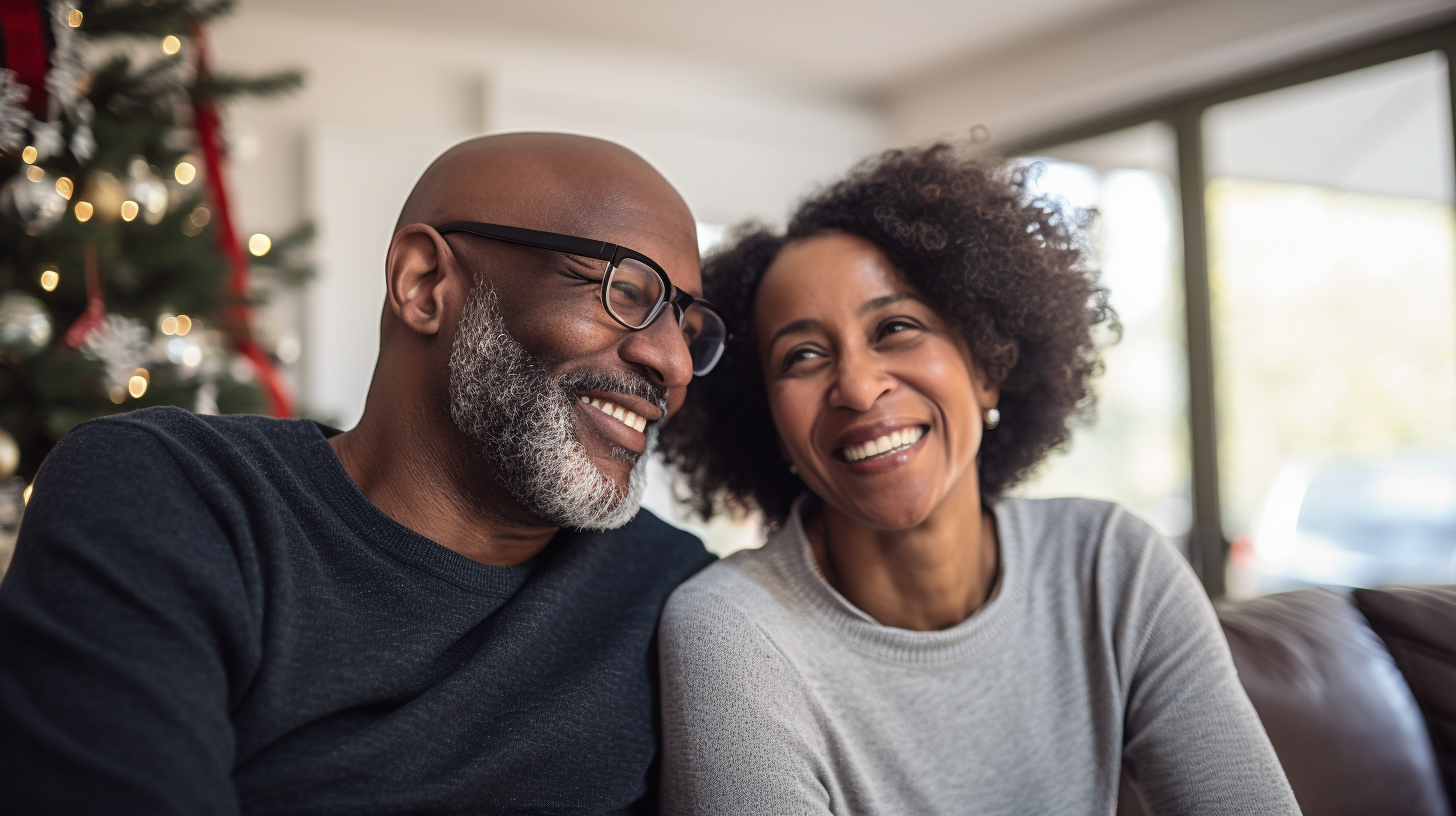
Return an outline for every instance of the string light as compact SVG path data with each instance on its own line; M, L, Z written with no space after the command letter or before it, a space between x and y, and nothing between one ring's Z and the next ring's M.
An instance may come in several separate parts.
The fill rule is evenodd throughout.
M195 179L197 172L196 167L187 161L181 161L176 165L174 173L176 179L179 184L186 185L190 184Z
M38 157L38 150L33 146L26 146L22 151L21 157L26 164L34 164Z
M33 491L33 483L31 483L23 490L23 504L27 506Z
M57 181L55 187L57 193L67 200L70 200L74 192L74 182L68 177L62 176Z
M174 336L177 332L177 317L168 314L161 319L159 328L164 335L169 336Z
M257 257L261 257L265 255L270 251L272 244L271 240L266 234L260 233L255 233L248 239L248 247L251 254Z
M149 384L149 375L145 368L137 368L128 381L127 390L131 397L136 398L142 397L145 393Z
M40 167L32 165L31 167L27 168L27 176L31 182L41 182L44 178L44 171Z
M59 268L53 265L44 265L42 269L39 280L41 288L47 292L52 292L57 288L59 281Z
M175 334L178 336L186 336L190 331L193 325L192 319L188 316L184 314L176 316L176 327Z
M68 23L70 27L75 28L81 27L83 20L83 14L81 10L77 9L71 9L68 16Z
M91 203L84 201L79 201L75 206L75 215L78 221L83 223L89 220L92 216L94 212L94 208Z
M121 205L120 210L121 218L126 222L131 222L136 218L141 208L137 202L130 200L125 200Z
M180 51L181 45L180 39L174 35L168 35L162 40L161 47L162 52L169 57L175 55Z
M115 404L120 405L126 400L127 391L123 386L117 385L111 388L109 392L109 399Z

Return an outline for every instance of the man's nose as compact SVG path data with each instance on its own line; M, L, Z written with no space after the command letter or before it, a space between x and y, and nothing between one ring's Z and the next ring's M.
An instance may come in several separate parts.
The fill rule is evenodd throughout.
M689 384L693 375L691 358L687 342L677 321L675 310L667 305L650 325L639 331L631 332L621 345L619 353L623 360L646 370L649 376L658 384L670 389L683 387Z

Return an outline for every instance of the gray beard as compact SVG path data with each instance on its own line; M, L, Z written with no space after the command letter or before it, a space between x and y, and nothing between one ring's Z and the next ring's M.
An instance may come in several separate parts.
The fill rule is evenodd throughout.
M556 378L507 332L494 290L482 280L477 280L463 309L449 363L451 415L456 426L475 441L496 470L500 484L534 517L556 526L590 530L618 529L637 515L645 488L647 461L657 442L657 422L648 423L647 448L643 455L614 445L612 456L618 460L635 461L626 491L596 466L577 434L575 408L581 390L604 390L644 397L665 409L665 391L643 377L632 378L596 370L575 371Z

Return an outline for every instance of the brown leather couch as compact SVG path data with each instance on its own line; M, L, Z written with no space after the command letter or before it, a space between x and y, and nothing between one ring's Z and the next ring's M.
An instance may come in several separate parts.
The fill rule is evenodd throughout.
M1315 588L1220 605L1217 610L1242 681L1270 737L1305 816L1400 814L1404 816L1451 816L1456 804L1456 587L1391 587L1378 590L1355 590L1349 596ZM1124 777L1117 814L1123 816L1147 814L1132 782Z

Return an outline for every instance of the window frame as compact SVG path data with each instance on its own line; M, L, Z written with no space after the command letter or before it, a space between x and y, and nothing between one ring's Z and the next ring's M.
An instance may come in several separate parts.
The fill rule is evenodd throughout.
M1226 593L1224 573L1229 542L1221 523L1213 340L1205 198L1207 184L1202 127L1204 112L1217 105L1435 51L1441 52L1447 59L1453 150L1456 157L1456 22L1446 21L1422 30L1329 51L1233 80L1116 111L1037 134L1004 146L1006 155L1034 155L1039 151L1158 121L1170 127L1176 143L1178 178L1174 179L1179 203L1178 231L1181 238L1185 313L1192 507L1192 523L1185 549L1209 596L1218 597Z

